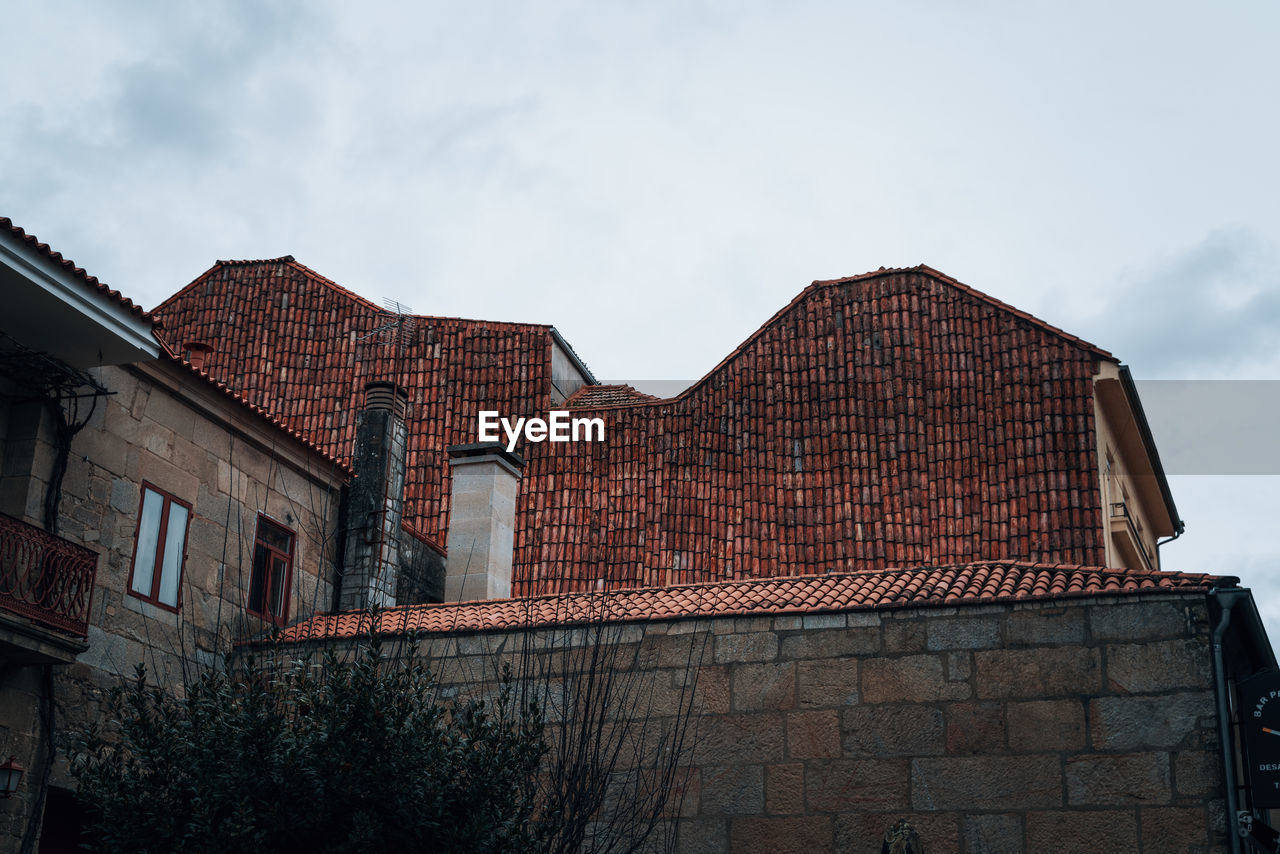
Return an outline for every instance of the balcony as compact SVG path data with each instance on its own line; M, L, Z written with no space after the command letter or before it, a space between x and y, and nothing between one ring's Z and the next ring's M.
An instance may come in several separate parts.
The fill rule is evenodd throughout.
M1148 570L1153 570L1158 568L1125 502L1111 503L1110 524L1110 531L1113 542L1116 546L1126 568Z
M9 657L42 660L49 658L63 660L86 648L79 640L86 637L98 556L94 552L50 534L35 526L0 514L0 624L0 650ZM14 620L3 612L26 619Z

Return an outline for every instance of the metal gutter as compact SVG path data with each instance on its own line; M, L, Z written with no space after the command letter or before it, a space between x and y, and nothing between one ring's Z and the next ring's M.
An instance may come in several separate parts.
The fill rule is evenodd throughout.
M1144 412L1136 386L1128 366L1118 365L1119 373L1122 385L1126 393L1138 427L1141 440L1149 456L1154 474L1157 480L1166 509L1174 526L1175 535L1164 542L1170 542L1183 532L1185 525L1178 514L1150 427Z

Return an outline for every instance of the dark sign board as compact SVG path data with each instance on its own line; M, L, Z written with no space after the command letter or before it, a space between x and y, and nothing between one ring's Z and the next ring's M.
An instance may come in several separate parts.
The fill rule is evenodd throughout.
M1237 685L1238 715L1245 748L1246 761L1245 776L1251 788L1252 806L1256 809L1280 808L1280 672L1268 670L1241 682Z

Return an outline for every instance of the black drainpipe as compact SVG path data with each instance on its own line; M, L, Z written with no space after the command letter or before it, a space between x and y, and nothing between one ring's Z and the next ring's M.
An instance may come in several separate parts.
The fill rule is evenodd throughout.
M1230 712L1223 646L1223 640L1231 621L1233 607L1238 600L1249 597L1248 591L1238 588L1221 589L1213 588L1208 595L1217 605L1216 623L1212 633L1212 653L1216 702L1223 770L1225 779L1226 811L1226 820L1230 854L1242 854L1237 798L1237 781L1234 750L1231 735Z
M1185 522L1182 520L1178 520L1173 535L1163 540L1157 541L1155 545L1157 553L1157 567L1162 566L1159 549L1162 546L1172 542L1180 537L1185 532Z

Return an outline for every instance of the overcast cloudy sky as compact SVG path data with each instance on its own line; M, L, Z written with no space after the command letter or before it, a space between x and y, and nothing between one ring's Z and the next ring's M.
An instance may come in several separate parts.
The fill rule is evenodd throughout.
M1280 380L1280 112L1280 7L1276 3L972 2L542 2L534 3L25 3L6 10L7 85L0 89L0 211L149 308L221 259L288 255L372 299L396 298L420 313L555 323L600 378L633 381L696 379L812 280L924 262L1113 351L1141 380ZM1142 386L1188 534L1163 550L1167 568L1237 574L1256 591L1280 641L1280 476L1270 424L1276 382L1226 385L1222 404L1191 406L1167 384ZM1177 431L1208 416L1251 436L1216 458ZM1255 466L1246 449L1273 456Z

